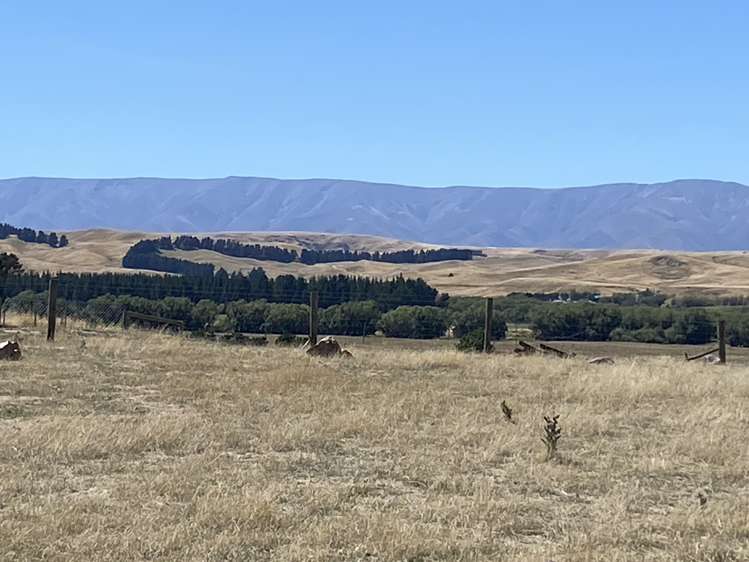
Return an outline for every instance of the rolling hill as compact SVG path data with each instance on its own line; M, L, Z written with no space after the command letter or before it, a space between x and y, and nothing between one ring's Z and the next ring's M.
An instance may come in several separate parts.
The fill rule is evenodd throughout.
M745 252L717 252L709 253L642 251L509 249L489 248L483 250L486 256L472 261L450 261L422 264L399 264L365 261L309 265L298 263L287 264L230 257L210 251L172 251L170 255L202 263L213 263L230 271L246 271L254 267L262 267L272 276L288 273L307 277L337 273L382 277L402 274L412 277L422 277L439 290L455 295L493 296L516 292L551 292L575 289L597 291L606 294L653 288L670 294L749 295L749 255ZM155 233L91 230L67 233L71 244L58 250L42 244L30 244L12 238L0 241L0 252L10 251L20 256L27 270L79 272L128 271L121 268L121 261L130 246L141 239L157 237ZM387 251L423 247L427 245L369 236L337 235L305 233L204 233L216 237L227 237L250 243L267 243L294 249L309 247L320 249L348 248Z
M625 249L634 248L691 251L743 250L749 243L749 188L741 184L708 180L682 180L659 184L623 184L557 189L455 187L425 188L336 180L285 180L245 177L200 180L144 178L103 180L30 178L0 180L0 222L45 229L72 230L99 228L160 232L298 231L369 235L442 244L504 247Z

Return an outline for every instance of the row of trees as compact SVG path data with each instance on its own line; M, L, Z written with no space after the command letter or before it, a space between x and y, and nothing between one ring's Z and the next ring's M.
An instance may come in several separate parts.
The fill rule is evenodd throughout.
M14 235L24 242L46 244L54 248L62 248L69 244L68 238L63 234L58 236L56 232L46 233L40 230L39 231L29 228L23 228L15 227L6 223L0 223L0 239L7 239L9 236Z
M168 297L158 300L127 296L102 295L82 304L59 299L58 308L61 315L77 317L92 322L116 322L125 310L183 321L190 331L292 334L307 334L309 330L309 306L305 304L271 303L265 300L246 301L242 300L220 303L207 299L194 302L184 297ZM378 330L388 337L419 338L436 338L444 335L449 323L449 316L443 307L402 306L384 313L373 300L339 304L320 310L319 327L322 334L360 336L373 334ZM44 312L48 294L25 291L6 301L6 308L22 313Z
M320 263L367 260L391 263L425 263L450 260L470 260L478 253L474 250L449 248L418 250L406 250L390 252L369 252L363 251L302 249L300 254L293 250L271 245L245 244L234 240L205 238L183 235L175 238L169 237L141 241L130 248L122 263L124 267L155 270L176 273L183 273L175 270L188 266L179 265L173 258L167 258L159 254L159 250L182 250L186 251L207 250L234 257L289 263L296 261L310 265Z
M316 277L309 279L288 275L269 278L263 269L257 267L246 274L235 272L230 274L221 269L211 276L159 276L144 274L103 273L93 274L63 273L59 275L59 295L69 301L84 302L105 294L134 296L154 300L160 300L166 297L184 297L194 303L207 298L221 304L238 300L264 300L277 303L308 303L310 291L315 290L319 292L321 306L325 307L343 303L369 300L376 302L379 309L385 311L404 305L434 305L447 300L445 295L438 299L438 292L422 279L408 279L400 276L390 279L378 279L342 275ZM9 277L0 287L0 297L11 297L25 290L41 292L47 289L50 273L25 272Z
M449 328L457 338L483 329L484 299L442 297L421 279L413 280L401 277L385 280L343 276L321 277L308 280L288 275L270 279L261 268L255 268L247 276L220 270L212 277L154 276L139 274L60 274L59 295L72 306L91 308L118 303L136 311L184 320L194 329L216 326L247 332L261 331L303 333L307 332L309 290L318 290L321 295L321 323L323 331L333 334L359 335L372 333L378 329L390 337L428 338L442 336ZM705 344L715 339L717 318L727 319L727 334L731 345L749 345L749 307L739 306L677 308L669 306L604 304L585 302L553 302L527 295L513 295L495 300L493 340L504 337L507 322L523 324L534 329L540 338L549 340L626 341L662 343ZM16 255L0 254L0 302L8 297L16 297L16 304L33 300L30 295L42 293L48 286L49 274L24 273Z
M289 263L297 260L297 252L277 246L254 244L245 244L234 240L224 239L214 239L206 237L200 239L194 236L177 236L173 241L170 237L162 237L158 242L160 249L169 250L179 249L188 251L197 250L210 250L221 254L235 257Z
M725 317L725 309L676 308L641 305L630 305L546 302L529 297L515 295L495 300L495 316L502 318L506 321L527 326L535 330L539 338L547 340L596 341L632 341L646 343L702 344L712 341L716 334L716 322L719 317ZM460 299L451 299L450 307L466 306ZM749 338L742 340L737 335L734 341L745 345L749 344ZM735 309L736 316L749 318L749 314L746 310L742 313Z
M549 303L530 310L527 318L540 337L547 340L610 341L629 341L647 343L677 343L702 345L714 340L717 317L727 319L727 335L731 345L749 346L749 310L657 309L650 307L623 307L580 304L562 305ZM305 303L275 303L264 300L234 300L222 303L208 299L192 300L186 297L168 297L156 300L126 295L103 295L85 302L60 301L59 310L94 321L98 319L116 320L123 309L185 321L188 329L229 332L306 334L308 330L309 308ZM378 330L388 337L417 338L437 338L449 331L458 338L479 334L483 328L484 302L479 299L452 299L447 307L421 306L401 306L386 311L375 301L346 302L322 309L320 313L320 331L326 334L359 336L372 334ZM44 310L47 295L26 290L9 300L5 306L20 311ZM504 339L507 328L505 318L514 311L503 299L498 299L492 336L494 340Z
M123 258L122 263L123 267L129 269L138 269L156 271L196 277L212 277L215 273L215 267L211 264L203 264L165 256L159 252L159 242L155 240L143 240L132 246Z
M303 263L308 264L327 263L347 261L360 261L364 260L400 264L408 264L427 263L452 260L470 261L477 254L473 250L453 248L438 248L440 249L405 250L389 252L377 252L338 250L322 250L302 249L299 260Z

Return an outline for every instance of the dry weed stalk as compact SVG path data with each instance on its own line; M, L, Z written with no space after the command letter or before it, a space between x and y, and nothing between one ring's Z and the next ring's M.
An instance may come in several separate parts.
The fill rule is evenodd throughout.
M512 409L508 406L504 400L501 402L501 406L502 412L504 416L507 421L513 424L516 424L516 422L512 417Z
M544 416L545 425L544 430L545 434L542 440L546 447L546 460L548 461L556 456L557 448L557 444L561 436L561 427L558 422L559 415L551 417Z

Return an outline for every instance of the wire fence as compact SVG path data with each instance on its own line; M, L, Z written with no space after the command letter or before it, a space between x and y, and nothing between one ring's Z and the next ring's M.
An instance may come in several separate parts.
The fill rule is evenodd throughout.
M305 336L309 334L311 320L309 295L294 291L277 291L275 295L282 303L267 302L265 296L250 290L240 292L197 290L160 299L132 296L132 291L148 287L110 286L116 294L108 294L83 302L79 302L58 298L57 303L57 329L104 329L120 326L126 327L126 312L154 316L156 321L136 320L134 326L165 326L159 319L168 319L190 331L200 334L283 334ZM436 307L434 299L415 299L416 310L409 310L398 316L389 306L392 302L386 295L373 302L369 309L364 305L358 310L337 310L333 305L340 303L341 296L321 291L318 295L317 334L324 335L365 337L375 335L390 336L396 340L444 340L458 342L462 336L480 330L483 334L484 320L483 304L471 311L470 327L456 325L455 315L451 316L447 306ZM684 330L700 337L701 341L644 341L636 338L653 336L640 333L632 326L621 325L625 333L608 338L608 328L598 329L594 323L579 319L553 336L530 324L514 324L508 320L506 336L508 340L577 341L639 343L681 343L707 345L717 340L718 319L693 317ZM46 329L48 313L48 293L26 291L4 301L0 307L0 326L23 325ZM745 345L749 338L749 322L746 334L738 330L737 322L728 325L728 342L732 345ZM677 323L669 319L669 325L647 327L660 333L660 337L672 337L662 332ZM498 309L494 308L495 324L504 322ZM546 305L560 311L567 310L567 304ZM492 333L495 343L505 338L505 333ZM622 336L634 339L617 339Z
M106 328L121 325L126 306L118 303L101 303L95 306L58 300L56 308L57 326L63 329L70 327L83 327L91 329ZM6 300L0 309L0 325L5 326L19 323L39 327L46 326L48 319L49 304L45 294L28 301L20 301L12 299Z

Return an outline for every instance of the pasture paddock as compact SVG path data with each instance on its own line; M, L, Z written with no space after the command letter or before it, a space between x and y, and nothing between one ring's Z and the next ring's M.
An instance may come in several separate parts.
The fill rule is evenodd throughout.
M233 346L138 330L79 335L68 329L48 344L41 334L22 337L25 359L0 367L0 560L266 560L279 561L606 560L735 561L749 559L749 369L737 361L721 368L667 357L621 357L614 366L590 366L584 360L459 353L451 349L401 349L350 342L353 360L314 360L290 349ZM544 463L543 415L559 414L562 431L558 459ZM517 424L507 423L499 406L505 399Z

